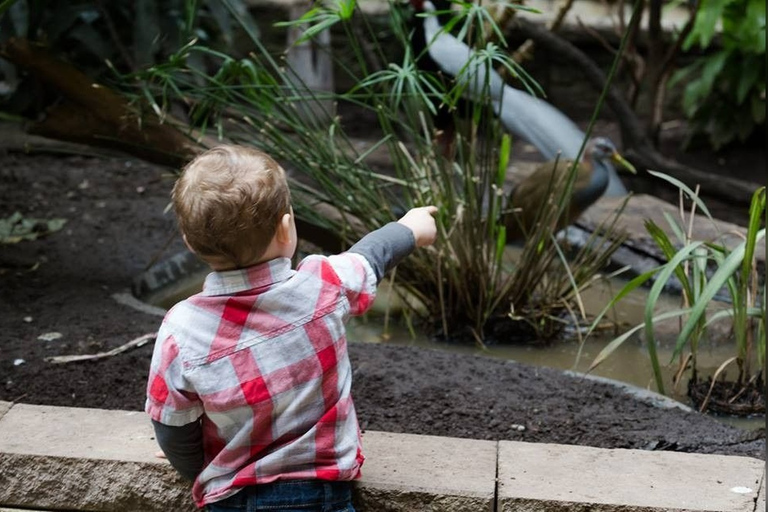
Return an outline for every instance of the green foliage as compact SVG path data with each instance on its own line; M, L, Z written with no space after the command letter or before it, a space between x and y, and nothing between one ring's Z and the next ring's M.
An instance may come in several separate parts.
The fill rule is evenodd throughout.
M448 335L468 327L477 340L482 341L486 324L491 318L523 317L538 330L554 310L565 310L606 261L617 242L605 243L596 235L570 268L552 232L558 208L546 208L546 204L566 204L569 190L561 187L542 207L547 211L516 262L507 256L504 216L508 208L503 188L512 144L493 114L486 76L474 76L486 65L503 65L525 80L517 64L496 45L476 38L480 49L455 82L446 85L440 77L419 70L409 49L409 36L400 8L390 8L392 30L402 48L402 60L379 70L370 71L361 47L376 55L384 54L368 21L351 0L338 1L311 8L303 18L282 25L301 25L307 35L332 27L347 38L344 45L359 61L353 66L337 63L339 72L357 86L344 93L310 91L292 72L286 72L284 58L268 53L256 33L248 33L254 50L241 59L217 52L198 41L186 45L166 61L124 78L125 82L143 84L138 97L147 98L161 114L179 99L191 108L197 126L228 141L255 146L275 156L290 172L295 211L300 218L338 234L350 245L362 234L396 218L408 208L429 204L438 205L438 244L419 250L397 267L394 287L422 305L411 310ZM339 117L327 111L327 101L355 106L378 120L379 139L372 147L362 148L347 136ZM432 121L436 104L448 107L459 118L456 103L469 95L475 100L452 140L440 140ZM379 173L369 166L367 156L378 148L386 148L393 169ZM208 73L189 64L192 58L201 53L217 61L216 71ZM222 0L233 16L240 19L230 0ZM476 13L475 9L459 12L456 23L468 23L462 12Z
M236 26L229 12L216 0L135 0L129 1L79 0L62 2L54 0L6 0L0 4L0 46L12 38L22 38L46 46L63 58L75 64L78 69L97 79L107 79L113 76L106 64L122 72L138 69L166 59L181 46L194 38L205 41L208 46L232 53ZM32 107L31 115L35 115L41 106L40 89L30 83L22 71L0 58L0 78L11 86L8 93L0 96L0 106L18 114ZM245 2L238 0L232 5L239 12L245 12ZM203 67L205 63L203 56L198 56L189 64ZM244 22L252 24L249 18L244 18Z
M60 230L66 222L66 219L58 218L54 218L48 220L24 217L20 212L16 212L10 216L5 218L0 218L0 244L13 244L23 241L34 240L38 238Z
M698 45L704 50L717 48L700 57L691 65L677 72L670 84L686 80L683 99L683 107L695 131L706 134L713 147L718 148L736 139L745 140L757 127L765 125L766 93L766 8L764 0L713 0L702 3L697 14L693 29L684 43L683 48L688 50ZM722 33L717 45L714 41L719 28Z
M714 322L730 318L736 339L736 353L733 358L739 366L738 384L752 377L751 364L757 360L757 374L764 372L766 322L765 295L760 296L755 255L755 247L765 236L765 228L760 226L766 214L766 188L762 187L753 194L750 210L750 220L744 241L732 248L712 242L694 241L684 230L685 219L677 220L667 215L668 224L677 239L674 243L661 228L651 221L646 222L646 228L657 246L667 259L667 263L631 280L605 308L593 323L593 328L608 310L639 286L651 280L655 281L647 299L643 323L636 326L611 342L600 352L590 366L590 371L605 360L625 341L640 329L644 329L646 345L650 356L657 388L663 394L664 390L654 331L654 324L672 318L682 318L683 323L676 341L670 364L679 360L684 366L689 360L691 370L696 373L696 362L700 341L707 336L709 326ZM657 301L673 274L682 285L684 305L680 310L656 314ZM679 181L664 174L650 171L652 175L659 177L678 187L692 203L691 218L698 207L711 220L708 210L696 193ZM709 316L713 299L725 289L731 306ZM711 276L708 269L711 264L715 269ZM683 358L683 353L687 348L689 355Z

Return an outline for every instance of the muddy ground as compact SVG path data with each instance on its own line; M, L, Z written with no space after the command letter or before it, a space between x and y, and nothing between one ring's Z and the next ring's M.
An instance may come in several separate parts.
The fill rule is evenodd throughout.
M0 155L0 219L18 211L28 217L67 219L62 230L41 239L0 246L0 400L34 404L138 410L142 408L152 344L98 361L63 364L46 363L46 356L102 352L157 329L160 319L114 301L113 294L129 291L132 278L152 263L183 249L170 215L163 213L172 181L164 170L129 158L100 158L7 152ZM423 349L351 342L350 351L354 369L353 391L363 429L488 439L500 439L613 447L744 455L765 458L765 432L735 429L703 414L653 407L609 386L566 376L560 371L486 358Z

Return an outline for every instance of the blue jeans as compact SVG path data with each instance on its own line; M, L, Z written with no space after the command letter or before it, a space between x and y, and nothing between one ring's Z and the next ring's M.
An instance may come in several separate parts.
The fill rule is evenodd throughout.
M207 505L206 511L213 512L243 511L250 512L263 511L296 512L356 512L351 504L352 482L333 482L317 480L286 480L260 485L251 486L244 488L236 494L218 502Z

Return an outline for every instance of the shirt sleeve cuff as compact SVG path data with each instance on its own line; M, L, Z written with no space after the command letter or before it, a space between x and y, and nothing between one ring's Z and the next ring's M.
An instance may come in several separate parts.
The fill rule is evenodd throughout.
M145 404L145 412L149 415L151 419L159 423L170 426L182 426L194 422L202 416L203 412L202 407L195 407L190 409L186 409L178 411L170 410L162 405L155 402L148 398Z

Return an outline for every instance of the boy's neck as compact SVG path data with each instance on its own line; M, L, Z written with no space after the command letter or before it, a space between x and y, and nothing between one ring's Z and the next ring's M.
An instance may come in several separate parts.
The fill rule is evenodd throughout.
M269 262L273 260L282 258L285 256L278 256L271 258L261 258L250 263L248 263L242 266L238 266L222 264L217 265L212 263L208 262L209 267L216 272L223 272L237 270L242 270L265 263Z

